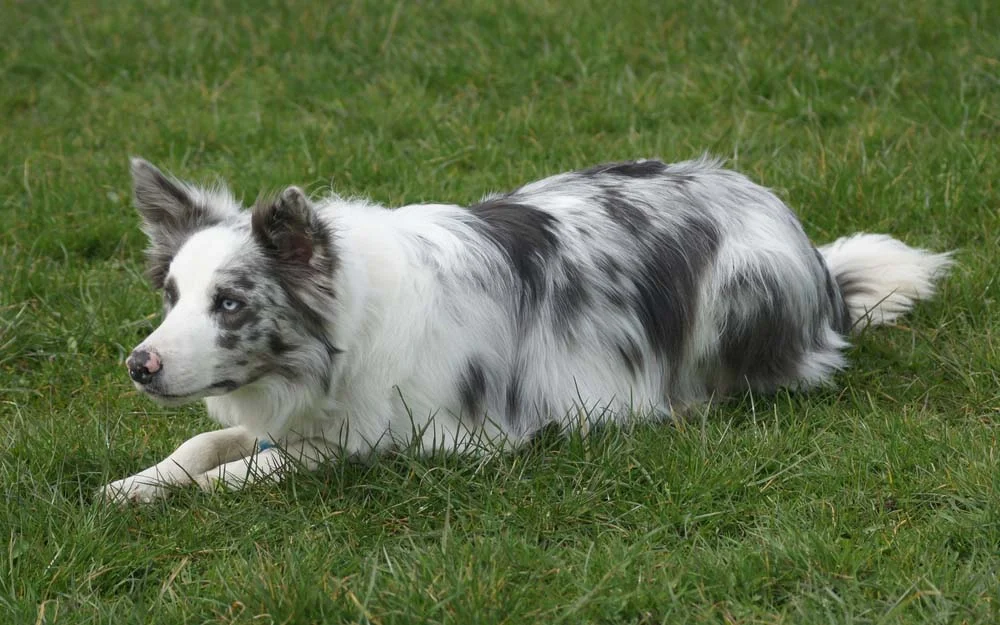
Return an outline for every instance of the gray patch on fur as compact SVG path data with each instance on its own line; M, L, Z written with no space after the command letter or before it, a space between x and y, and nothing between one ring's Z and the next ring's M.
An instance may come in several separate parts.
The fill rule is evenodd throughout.
M237 331L247 327L253 327L259 322L259 314L248 304L236 312L219 311L217 314L219 326L224 329L230 331Z
M592 306L593 296L586 280L580 269L572 265L563 266L562 277L555 282L552 295L553 325L555 331L567 337L571 337L574 325L579 317L587 307Z
M700 304L698 294L701 277L714 259L718 248L720 235L714 222L706 216L692 213L673 227L652 232L645 243L645 257L639 259L633 278L635 293L631 303L646 333L646 338L653 348L664 356L666 361L678 366L683 360L686 338L691 336L696 308Z
M651 222L650 216L633 202L629 200L619 191L613 188L604 189L600 202L602 206L610 219L619 225L633 236L640 236L650 228Z
M478 360L471 359L459 380L458 387L463 414L472 418L478 418L482 415L486 392L486 375L482 365Z
M164 303L168 309L176 305L179 298L179 294L176 282L173 278L168 277L164 284Z
M758 390L771 390L782 384L790 383L797 378L800 367L812 352L827 349L826 329L832 317L836 317L838 308L835 302L821 300L820 295L826 291L817 291L817 299L796 301L791 299L795 292L781 277L772 271L754 271L749 267L746 272L739 273L722 291L726 313L720 344L722 362L732 383ZM802 310L794 310L795 305Z
M629 161L603 164L579 171L582 176L595 177L605 175L644 179L659 177L666 171L667 167L661 160L644 160L640 161Z
M508 381L505 394L505 404L507 421L517 430L522 426L526 415L523 414L524 404L524 399L521 393L521 386L520 375L516 372L512 372Z
M641 349L634 339L627 337L617 345L618 352L630 374L634 377L644 366L644 360Z
M223 349L231 350L236 348L240 343L240 334L233 332L220 332L216 339L216 345Z
M521 299L522 311L536 307L544 296L547 288L547 264L558 248L559 240L556 228L558 220L547 212L506 197L499 197L470 207L469 211L479 219L473 224L477 230L502 250L508 259L512 271L522 285Z
M294 348L285 341L279 333L273 331L268 334L268 346L272 354L276 356L282 355L290 351Z
M288 302L309 325L314 332L324 334L322 316L304 300L311 299L321 300L334 297L332 281L339 262L329 229L318 217L309 202L298 188L290 187L277 200L260 202L254 207L251 220L254 239L270 261L270 268L278 279Z
M243 273L240 273L235 277L234 282L235 286L245 291L253 291L256 287L256 282L249 276Z
M850 331L852 326L849 309L846 303L847 294L844 289L844 284L839 280L834 280L824 258L819 250L814 248L814 254L822 270L824 287L832 310L832 327L841 334L846 336ZM864 291L867 295L871 294L871 288L862 288L855 284L849 284L851 295L858 294Z
M328 390L333 358L340 351L331 344L326 328L326 321L320 310L321 303L335 299L333 281L339 262L329 227L323 223L302 191L295 187L289 187L275 200L258 202L252 211L251 228L254 239L267 259L270 272L278 281L287 307L286 311L294 315L292 322L303 327L309 336L324 346L326 358L321 370L311 373L319 377L326 391Z

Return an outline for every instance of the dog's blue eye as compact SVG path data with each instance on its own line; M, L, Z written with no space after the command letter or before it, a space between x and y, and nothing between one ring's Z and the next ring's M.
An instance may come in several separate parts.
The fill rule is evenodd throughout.
M232 299L228 298L222 298L219 303L219 309L226 312L235 312L242 308L243 303L237 300Z

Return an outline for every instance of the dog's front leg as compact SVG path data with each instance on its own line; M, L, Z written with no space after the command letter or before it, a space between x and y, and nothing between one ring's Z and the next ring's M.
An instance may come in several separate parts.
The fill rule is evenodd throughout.
M187 485L196 477L214 468L251 453L257 443L256 438L242 427L232 427L226 429L202 433L182 443L175 451L162 461L137 474L108 484L99 491L99 496L115 502L148 502L163 497L170 487Z
M238 490L249 484L265 481L279 482L294 470L313 471L332 458L338 455L340 448L321 439L296 439L283 441L280 446L270 447L237 460L213 468L194 478L202 489L210 491L223 487L229 490Z

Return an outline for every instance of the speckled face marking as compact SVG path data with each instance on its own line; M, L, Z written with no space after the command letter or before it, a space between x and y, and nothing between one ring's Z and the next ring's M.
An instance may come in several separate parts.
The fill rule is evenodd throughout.
M136 348L135 353L160 364L155 374L132 375L138 388L157 399L174 402L227 393L270 375L325 377L337 351L327 339L323 320L305 302L334 295L330 284L336 261L326 233L303 194L293 187L272 202L259 203L251 214L211 196L169 178L147 163L132 166L136 181L136 198L150 242L147 256L154 285L162 287L165 317L160 326ZM295 363L312 361L304 372Z

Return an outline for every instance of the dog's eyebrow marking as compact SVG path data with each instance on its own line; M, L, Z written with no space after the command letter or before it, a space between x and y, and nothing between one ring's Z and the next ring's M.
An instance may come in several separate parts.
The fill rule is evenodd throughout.
M261 284L257 276L254 275L253 271L245 268L228 268L220 271L220 275L218 283L220 292L226 292L231 295L242 295L257 291Z
M241 272L234 275L232 284L242 291L253 291L256 287L256 282L247 274Z

